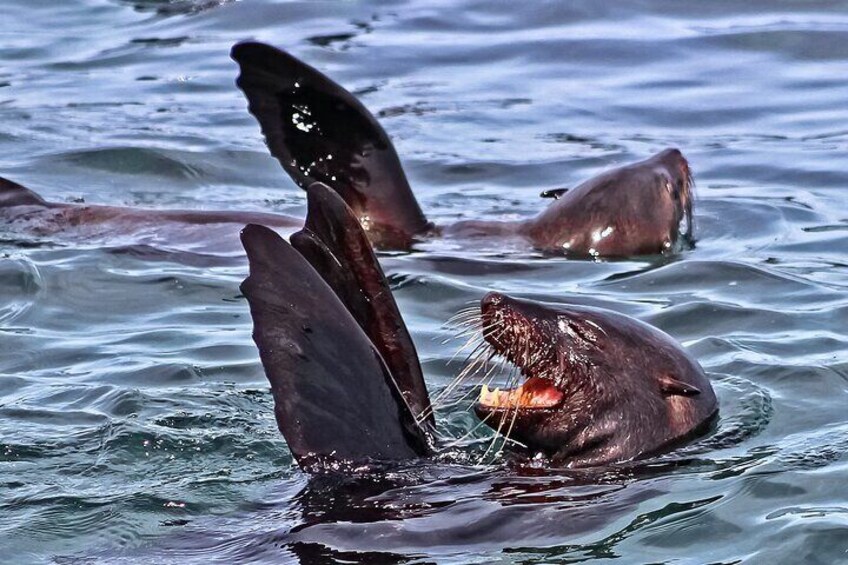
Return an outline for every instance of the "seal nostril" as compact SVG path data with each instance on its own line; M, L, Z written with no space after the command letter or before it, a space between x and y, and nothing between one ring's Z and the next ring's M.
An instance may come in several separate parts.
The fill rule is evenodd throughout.
M481 301L481 311L485 313L487 311L491 309L499 306L503 303L504 299L503 295L497 292L490 292L485 295Z

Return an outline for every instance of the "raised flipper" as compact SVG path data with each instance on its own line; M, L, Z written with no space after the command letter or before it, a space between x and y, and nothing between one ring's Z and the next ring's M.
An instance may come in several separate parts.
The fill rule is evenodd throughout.
M253 336L272 389L278 426L299 464L306 468L329 461L403 460L430 454L430 449L423 431L416 423L380 354L333 291L303 257L271 229L249 224L241 234L250 264L250 274L241 287L249 302L254 325Z
M8 207L15 206L35 206L50 207L51 205L34 192L21 185L7 179L0 177L0 206Z
M431 229L410 188L399 159L388 136L370 112L349 92L316 70L283 51L262 43L244 42L233 46L231 56L239 65L241 71L236 83L248 99L249 110L258 120L270 151L294 180L304 188L317 181L325 183L339 193L376 241L397 246L408 246L414 236Z
M333 190L319 182L308 187L308 211L304 229L291 237L292 245L312 264L315 269L334 290L380 352L390 371L415 415L427 414L424 421L434 424L429 398L416 350L396 304L384 274L359 223L351 211Z

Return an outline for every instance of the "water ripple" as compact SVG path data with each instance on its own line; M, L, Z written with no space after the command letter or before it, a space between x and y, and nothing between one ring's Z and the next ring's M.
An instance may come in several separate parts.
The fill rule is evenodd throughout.
M0 553L17 562L115 563L268 561L506 563L617 562L840 562L845 560L846 452L848 246L845 153L848 148L847 13L841 2L818 0L799 6L756 1L513 4L474 0L405 3L182 0L116 0L51 3L10 0L5 7L0 99L4 120L0 174L27 184L50 200L179 209L262 210L304 216L304 196L271 158L234 82L237 69L227 55L233 42L253 37L282 46L346 85L377 115L395 143L421 205L438 225L469 218L525 218L544 208L540 190L576 184L596 173L676 145L689 157L697 180L696 245L669 256L574 262L529 251L521 242L422 242L409 254L382 254L381 261L413 335L433 396L444 390L459 369L444 321L492 289L542 301L604 306L653 323L680 341L706 368L721 402L720 415L707 435L671 453L593 474L512 466L501 452L482 460L492 438L471 413L472 381L456 389L438 411L438 433L453 444L436 460L334 482L308 478L298 471L273 419L273 402L253 344L249 311L237 288L247 269L235 230L81 227L69 233L19 232L15 225L0 226Z

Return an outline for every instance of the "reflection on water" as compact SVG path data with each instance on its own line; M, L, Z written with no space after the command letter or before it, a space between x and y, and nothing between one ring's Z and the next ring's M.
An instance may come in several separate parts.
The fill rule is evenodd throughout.
M33 235L0 225L0 555L9 562L232 562L236 561L365 562L665 562L841 562L848 551L846 481L848 346L848 176L844 164L848 139L848 9L840 2L819 1L795 5L757 1L525 4L481 2L426 3L157 0L44 3L13 0L5 4L0 83L0 175L22 182L55 201L181 209L269 211L303 217L304 197L270 157L235 85L236 67L227 57L232 42L253 37L287 48L358 94L392 136L422 207L433 221L528 216L547 204L540 191L575 184L606 168L676 145L689 157L697 180L696 245L675 256L597 262L564 260L505 245L429 241L407 254L386 254L381 259L418 348L432 395L443 391L461 366L444 321L490 289L537 299L608 307L656 324L682 342L710 373L721 403L721 417L707 437L662 457L593 474L510 466L502 455L486 456L490 435L468 410L473 382L454 390L438 413L439 435L460 441L436 460L345 479L309 478L297 471L273 420L271 399L253 342L247 306L237 288L247 269L232 233L198 233L180 241L168 232Z

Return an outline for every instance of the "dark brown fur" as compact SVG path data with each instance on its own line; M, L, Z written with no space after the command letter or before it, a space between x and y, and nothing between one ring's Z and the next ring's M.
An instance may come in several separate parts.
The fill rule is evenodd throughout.
M668 335L640 321L611 311L580 306L544 304L491 293L480 303L484 337L493 350L520 367L524 377L540 377L564 394L560 405L549 408L495 408L477 402L475 410L486 423L503 431L532 450L544 452L557 462L576 467L594 466L632 459L659 452L703 430L717 411L717 401L709 381L700 365Z
M680 223L686 218L689 238L692 234L692 186L689 165L679 150L669 149L643 161L609 170L569 191L534 218L515 222L465 221L446 226L435 226L426 220L412 192L391 140L372 114L355 96L314 68L283 51L262 43L248 42L235 45L231 53L241 72L236 82L247 98L249 111L257 118L270 151L295 182L303 188L320 181L338 192L360 220L374 243L383 247L406 248L419 239L439 234L459 238L488 237L520 237L537 249L576 256L621 256L669 252L680 237Z

